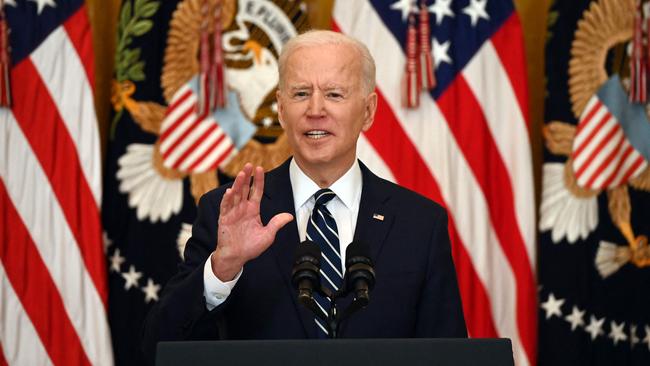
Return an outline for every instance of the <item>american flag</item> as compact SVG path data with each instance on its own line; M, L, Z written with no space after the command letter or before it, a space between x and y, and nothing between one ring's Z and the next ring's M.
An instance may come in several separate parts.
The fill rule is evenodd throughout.
M405 62L405 44L409 11L417 11L414 1L357 0L336 2L334 12L334 28L357 38L368 46L377 63L378 109L374 126L360 138L358 149L359 157L379 174L445 205L450 216L449 229L468 331L471 337L509 337L513 342L515 361L519 365L535 364L536 342L535 218L528 115L525 58L520 20L510 0L443 0L425 1L430 17L431 41L437 86L431 93L422 92L418 109L404 109L401 105L401 83Z
M93 102L94 72L91 30L83 0L4 0L5 10L10 30L12 108L0 110L0 364L33 365L49 365L112 364L113 359L106 313L107 295L105 260L102 245L102 228L100 218L101 180L99 135Z

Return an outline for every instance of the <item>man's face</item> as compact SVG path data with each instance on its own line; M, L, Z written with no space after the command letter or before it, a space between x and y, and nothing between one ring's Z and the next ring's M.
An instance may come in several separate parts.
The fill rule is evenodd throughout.
M359 53L349 46L339 45L314 46L297 49L287 61L281 90L277 92L279 118L294 152L294 157L299 165L304 169L332 168L338 170L350 168L356 156L356 144L361 131L366 131L372 124L376 107L376 96L374 92L366 95L362 81L362 68Z

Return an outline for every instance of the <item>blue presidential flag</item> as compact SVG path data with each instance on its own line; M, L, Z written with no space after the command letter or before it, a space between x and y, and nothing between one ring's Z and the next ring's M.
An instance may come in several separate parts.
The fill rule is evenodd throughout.
M291 37L307 27L306 8L300 1L232 0L194 0L172 1L150 0L125 0L122 5L118 21L115 69L111 102L114 109L104 173L104 197L102 213L108 248L109 296L109 313L116 364L144 364L140 348L140 332L148 310L158 300L166 282L176 272L196 214L196 203L202 194L226 181L248 160L269 167L286 158L287 151L277 119L277 110L274 102L277 83L277 59L283 44ZM205 71L220 71L220 80L225 82L224 104L215 109L200 108L202 90L198 80L207 81ZM221 7L218 20L215 16L217 7Z
M647 39L647 32L638 22L649 14L634 1L601 0L597 1L557 2L551 7L547 49L547 92L544 133L545 143L542 192L539 219L540 237L539 252L540 258L539 365L647 365L650 361L650 249L647 244L650 233L650 170L648 166L650 143L650 125L643 77L649 65L633 49L647 53L647 46L634 41L634 34Z

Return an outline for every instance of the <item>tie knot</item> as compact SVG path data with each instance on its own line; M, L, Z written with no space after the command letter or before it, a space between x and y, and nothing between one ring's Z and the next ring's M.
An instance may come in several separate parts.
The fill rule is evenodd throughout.
M315 200L315 207L319 206L323 206L327 204L330 200L334 198L336 195L333 191L327 188L326 189L322 189L318 191L314 194Z

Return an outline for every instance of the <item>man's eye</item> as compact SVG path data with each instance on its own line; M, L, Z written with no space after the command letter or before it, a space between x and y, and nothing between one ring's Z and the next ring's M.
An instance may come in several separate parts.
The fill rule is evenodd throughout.
M298 91L293 94L293 97L297 98L301 98L309 96L307 95L309 94L305 91Z
M341 93L331 92L326 95L330 98L336 99L340 99L344 96Z

